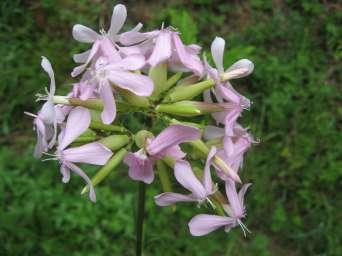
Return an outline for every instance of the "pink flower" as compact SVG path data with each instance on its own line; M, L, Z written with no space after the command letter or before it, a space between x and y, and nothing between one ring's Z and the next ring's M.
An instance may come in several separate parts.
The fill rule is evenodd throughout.
M83 79L85 80L81 80L80 82L73 85L72 93L68 96L78 98L82 100L86 100L90 98L96 98L95 92L96 90L96 83L92 83L88 82L91 80Z
M225 40L220 37L216 37L211 45L211 51L212 55L216 68L216 69L212 68L208 65L207 69L208 75L214 79L219 83L220 79L219 75L225 74L230 80L240 78L247 76L252 73L254 69L254 65L251 61L247 59L243 59L239 60L229 67L228 69L224 70L223 64L223 60L225 44Z
M241 219L245 217L244 196L248 188L252 184L246 184L240 189L239 193L237 193L234 181L230 179L226 181L226 194L228 199L229 205L224 205L224 210L228 216L223 216L204 214L200 214L193 217L188 224L190 232L193 236L202 236L207 234L219 228L224 227L225 232L229 232L233 228L239 225L242 229L245 235L245 231L250 232L247 228L242 222Z
M185 72L192 71L196 75L200 77L203 75L204 67L198 55L201 48L196 45L185 46L182 42L178 33L167 28L162 30L144 33L133 31L127 32L121 35L121 43L129 45L140 43L138 46L147 59L147 63L151 65L152 67L164 62L168 63L171 70L176 71L181 71Z
M196 128L190 126L180 125L172 125L162 131L157 137L151 139L147 139L145 147L134 153L128 153L125 158L124 162L129 166L129 175L133 180L137 180L142 181L149 184L154 180L154 173L153 168L155 160L160 159L166 156L170 156L175 158L177 160L182 159L186 154L180 150L179 144L188 141L195 140L200 138L200 131Z
M37 133L37 143L35 149L34 155L37 159L41 157L43 152L46 152L48 149L53 147L56 141L57 131L57 123L63 122L65 116L60 106L55 106L53 102L53 98L56 89L54 73L50 62L46 57L42 56L41 65L45 72L47 72L50 78L50 84L49 91L46 90L47 96L43 96L45 102L40 110L37 115L27 112L24 113L35 118L33 122L34 128Z
M228 76L232 79L240 78L248 75L252 72L254 68L254 64L250 61L246 59L239 60L230 67L225 71L223 67L223 59L225 43L224 38L216 37L211 46L211 51L214 62L216 66L216 69L212 68L207 62L206 65L206 70L209 77L213 79L217 83L214 89L206 91L204 94L204 100L208 102L213 102L211 94L215 96L216 101L220 103L226 102L233 103L232 107L223 112L211 114L217 122L225 125L226 135L232 135L232 130L236 121L241 114L244 109L249 108L250 104L250 101L236 91L234 89L229 82L221 83L221 79L220 76L224 74Z
M119 47L114 43L119 41L120 37L118 33L124 25L127 15L126 6L119 4L114 7L112 16L111 20L111 24L108 33L101 29L101 34L99 34L93 30L85 26L78 24L74 25L72 33L75 40L86 43L94 43L91 49L79 54L74 55L74 61L78 63L85 63L73 69L72 76L74 77L82 73L87 66L94 60L95 61L101 56L107 58L109 62L115 62L121 60L120 55L117 49ZM142 28L142 24L139 23L132 31L138 31ZM133 51L123 47L122 51L127 54Z
M212 194L216 191L213 187L212 182L210 171L210 167L213 157L216 153L216 149L214 146L210 151L207 158L201 183L198 179L194 174L189 163L187 161L181 160L177 161L175 165L174 170L175 177L180 184L191 192L191 194L185 195L177 193L170 192L166 192L161 194L154 197L157 205L162 206L167 206L179 202L195 202L202 203L207 200L211 204L212 204L208 196Z
M77 147L67 148L70 144L84 132L89 126L91 120L89 110L82 107L75 107L70 112L66 124L66 126L59 136L59 144L57 148L57 153L54 159L56 159L61 163L60 171L63 177L62 180L66 184L70 179L70 170L76 173L84 179L90 188L89 195L90 199L94 202L96 201L95 191L89 178L82 169L78 167L75 163L86 163L96 165L104 165L109 160L113 153L103 145L97 142L87 144Z
M224 129L213 126L207 126L204 133L204 139L214 139L223 138L224 142L223 149L218 149L217 155L222 159L237 173L241 167L243 163L243 159L244 155L251 146L252 144L257 142L253 138L247 131L248 130L243 128L238 124L236 123L233 129L233 135L229 136L225 135ZM217 173L220 178L224 180L230 179L230 177L220 170L221 169L216 168Z
M106 58L99 58L96 63L93 76L89 82L91 83L95 82L98 86L98 92L100 97L103 101L104 107L101 116L102 120L105 124L109 124L114 121L116 114L116 108L112 85L114 85L118 88L127 90L138 96L149 96L152 94L154 86L152 80L147 76L140 74L133 73L130 71L140 69L145 63L145 58L141 55L131 55L114 63L108 63Z

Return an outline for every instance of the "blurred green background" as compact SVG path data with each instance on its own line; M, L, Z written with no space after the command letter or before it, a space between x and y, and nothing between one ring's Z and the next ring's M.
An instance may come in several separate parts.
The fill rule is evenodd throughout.
M284 0L269 1L257 0L243 1L170 0L166 1L126 1L129 15L126 29L140 21L145 24L145 30L159 26L163 21L179 29L185 42L202 44L207 52L215 35L225 37L229 48L225 56L226 66L242 57L253 60L257 68L252 76L234 83L235 88L254 101L251 110L243 115L242 122L262 141L249 152L242 175L243 181L255 183L247 197L247 224L252 233L246 239L238 228L227 234L220 230L205 237L195 238L188 233L187 222L195 212L192 204L182 204L174 214L170 208L157 208L151 198L160 191L158 185L148 187L148 194L145 242L145 255L342 255L341 244L341 178L341 101L341 74L342 42L342 6L338 1ZM72 24L79 23L97 28L111 16L113 1L69 0L2 0L0 4L0 110L0 144L0 255L134 255L134 210L137 184L129 180L125 168L118 168L97 190L98 202L94 204L78 194L84 183L78 178L72 178L70 184L63 186L56 162L41 163L32 157L35 135L32 130L31 119L23 115L23 110L36 111L39 105L34 102L34 93L41 92L49 80L40 67L40 55L48 56L52 63L56 74L59 93L70 90L70 72L74 65L71 55L89 47L73 40L71 36Z

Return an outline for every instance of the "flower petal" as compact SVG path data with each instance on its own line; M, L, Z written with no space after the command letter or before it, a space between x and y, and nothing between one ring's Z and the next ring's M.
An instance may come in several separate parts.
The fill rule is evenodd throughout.
M104 124L111 124L114 120L116 116L116 105L112 89L108 82L109 81L102 81L99 88L99 93L104 105L103 110L101 114L101 118Z
M152 155L156 155L166 149L173 146L178 145L181 143L188 141L199 139L201 135L200 130L196 128L191 126L181 125L171 125L165 129L155 138L151 141L151 142L147 147L147 151Z
M228 136L233 136L234 134L233 129L236 124L237 119L240 117L242 110L240 107L237 107L233 109L226 115L224 123L225 125L225 135Z
M169 192L165 192L154 197L155 201L156 204L160 206L166 206L174 204L178 202L190 202L197 201L196 199L188 195L185 195L177 193Z
M244 207L244 198L245 194L250 186L252 185L252 183L248 183L243 185L238 193L238 197L241 205Z
M64 149L77 138L89 127L91 120L91 118L89 110L85 108L81 107L76 107L71 110L67 119L66 125L62 139L62 140L58 147L59 151Z
M203 176L202 182L207 192L207 194L211 194L213 191L212 180L211 176L210 167L212 163L212 159L215 155L217 151L216 148L217 147L212 147L209 152L206 161Z
M96 40L93 45L91 49L87 59L85 63L81 65L74 68L71 74L72 77L76 77L77 76L83 72L94 57L98 52L99 51L100 43L98 40Z
M228 200L231 211L232 210L231 214L234 215L230 217L240 218L243 217L244 213L244 207L239 199L236 188L235 182L231 179L227 179L225 182L226 193Z
M152 183L154 179L153 162L152 160L151 160L145 155L139 151L135 153L128 153L124 159L124 163L128 165L129 169L129 175L133 180L142 181L148 184Z
M138 32L141 29L142 25L140 22L137 26L130 31L120 34L120 43L122 43L124 45L132 45L140 43L146 40L151 39L156 36L159 32L160 31L153 31L144 33Z
M75 54L74 53L73 58L74 62L79 63L85 63L87 60L90 53L90 50L88 50L81 53Z
M43 122L43 121L36 117L34 120L34 123L37 135L37 142L34 151L34 157L38 159L41 158L43 152L46 152L48 149L47 137L46 132L46 128Z
M233 79L245 77L252 73L254 69L254 65L253 62L247 59L242 59L240 60L239 60L229 67L225 72L226 73L231 73L231 75L230 79Z
M152 94L153 90L153 82L149 77L144 75L136 74L126 71L112 70L108 76L108 79L118 87L128 90L135 94L139 96L149 96Z
M142 53L139 47L137 46L128 46L126 47L117 47L119 48L119 52L123 54L123 55L128 57L129 56L135 54L142 54Z
M55 94L55 81L54 72L53 70L50 62L46 57L42 56L42 58L41 65L45 72L47 72L50 78L50 86L49 95L52 96Z
M109 63L113 63L117 62L121 60L121 57L118 51L112 41L107 37L102 37L101 40L98 40L99 44L100 52L98 57L102 57L106 58Z
M151 66L155 66L167 60L171 57L172 52L171 51L171 37L170 32L166 30L161 30L156 40L156 42L152 53L149 59L148 58L148 62Z
M232 226L234 226L235 220L232 218L221 216L204 214L200 214L193 217L188 224L190 232L193 236L202 236L212 232L213 231L221 227Z
M69 162L64 162L63 164L71 170L78 174L81 177L85 180L89 187L89 197L92 202L96 202L96 196L94 188L91 181L84 171L80 168L74 164Z
M88 43L92 43L101 37L100 36L100 35L93 30L85 26L80 24L77 24L73 26L72 33L74 39L80 42Z
M221 97L226 101L231 102L238 104L240 104L241 95L233 89L233 87L228 83L224 84L226 85L218 84L215 88L215 92Z
M225 45L225 41L224 39L220 37L216 37L212 43L211 46L211 52L214 62L219 73L223 73L224 71L223 62L223 58Z
M185 188L192 192L194 198L201 200L201 199L205 199L207 195L206 191L204 187L194 174L189 163L186 161L182 160L178 160L175 164L174 169L174 173L175 177L180 184Z
M184 158L186 156L186 152L185 154L178 145L174 145L176 146L169 147L164 150L157 155L156 157L160 159L166 156L168 156L172 157L177 160Z
M114 6L112 15L111 20L111 24L108 33L110 37L116 41L118 32L120 31L124 24L126 20L127 16L127 11L125 6L121 4L116 4L118 5Z
M177 33L172 33L172 37L175 49L180 61L184 66L192 71L198 76L202 76L203 72L203 66L201 61L199 57L195 54L188 52Z
M48 99L43 105L41 109L38 114L39 118L46 124L50 125L54 123L56 118L55 107L55 106L51 99Z
M60 172L62 175L62 182L64 183L68 183L70 179L70 169L66 167L66 166L62 164L60 167Z
M69 162L86 163L96 165L104 165L110 159L113 154L112 151L100 143L96 142L92 142L94 143L89 143L78 147L74 147L63 150L62 155L63 160L65 160Z
M210 126L206 126L204 130L204 134L203 136L205 140L208 140L220 138L224 137L224 130L225 129L214 126L208 125Z
M133 54L115 63L107 65L105 68L105 69L109 70L118 69L129 70L131 71L141 69L145 64L145 58L143 55L139 54Z
M233 156L235 149L234 144L232 140L232 137L230 136L225 136L224 139L224 150L226 154L227 157L229 158Z

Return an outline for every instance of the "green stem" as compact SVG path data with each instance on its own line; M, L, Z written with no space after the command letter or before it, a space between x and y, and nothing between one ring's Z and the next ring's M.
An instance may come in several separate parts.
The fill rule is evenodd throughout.
M113 156L95 175L91 180L91 181L94 187L95 186L104 180L122 161L127 153L127 149L123 148L116 152ZM89 186L87 185L82 189L81 194L87 193L89 190Z
M138 203L136 229L136 256L140 256L142 255L143 245L143 229L145 210L145 192L146 186L144 182L139 182L138 185Z

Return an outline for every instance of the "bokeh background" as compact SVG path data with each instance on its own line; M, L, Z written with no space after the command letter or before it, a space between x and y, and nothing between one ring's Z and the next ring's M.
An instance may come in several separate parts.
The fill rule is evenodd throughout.
M261 142L248 153L242 175L244 181L255 183L247 197L247 225L253 232L246 239L238 228L227 234L220 230L206 237L196 238L188 234L187 223L195 211L193 205L184 204L174 212L169 208L157 208L151 199L160 189L158 183L148 187L147 216L145 228L145 255L342 255L341 244L341 156L341 93L342 7L339 1L285 0L266 1L260 0L239 1L181 0L162 1L120 1L128 6L129 17L126 29L141 21L148 30L164 22L180 29L185 43L201 43L207 52L214 37L218 34L227 40L228 48L225 57L226 66L242 57L254 61L256 68L252 76L234 83L235 88L254 101L251 109L241 120ZM97 190L98 202L94 204L78 194L84 183L78 178L72 178L70 184L62 185L57 163L36 161L32 155L35 139L30 118L23 115L23 111L36 111L38 107L33 96L48 84L48 78L40 66L41 54L52 60L60 93L67 92L72 81L69 75L73 65L71 55L89 47L72 40L71 33L72 24L79 23L96 28L108 22L115 1L67 0L2 0L0 4L0 137L0 255L134 255L134 211L137 184L130 180L124 167L117 168Z

